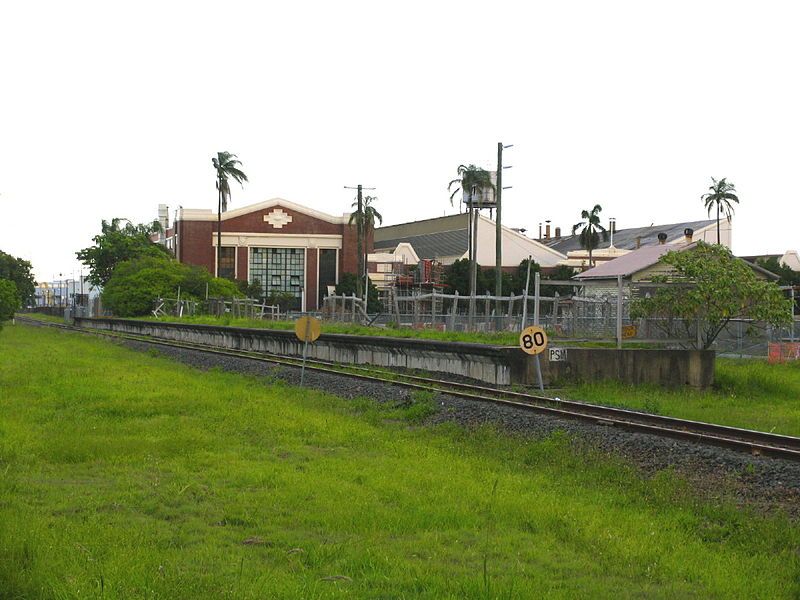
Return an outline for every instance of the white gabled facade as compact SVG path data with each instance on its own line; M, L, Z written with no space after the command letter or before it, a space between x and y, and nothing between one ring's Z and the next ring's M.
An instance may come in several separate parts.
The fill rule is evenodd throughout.
M502 226L502 267L516 267L530 256L538 264L543 267L555 267L567 259L565 255L553 249L510 228ZM484 268L494 267L496 263L496 222L480 214L477 230L477 262ZM466 252L459 258L468 258L468 252Z

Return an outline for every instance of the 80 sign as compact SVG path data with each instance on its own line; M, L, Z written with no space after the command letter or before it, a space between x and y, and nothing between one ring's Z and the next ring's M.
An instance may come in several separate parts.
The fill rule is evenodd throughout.
M539 354L546 349L548 341L545 331L540 326L529 326L520 333L519 344L521 349L528 354L533 355Z

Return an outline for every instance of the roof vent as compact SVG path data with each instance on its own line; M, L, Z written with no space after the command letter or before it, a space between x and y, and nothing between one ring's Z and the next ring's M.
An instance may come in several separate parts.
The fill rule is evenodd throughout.
M659 244L663 245L666 243L667 237L668 237L666 233L662 232L660 233L659 233L657 237L658 237Z

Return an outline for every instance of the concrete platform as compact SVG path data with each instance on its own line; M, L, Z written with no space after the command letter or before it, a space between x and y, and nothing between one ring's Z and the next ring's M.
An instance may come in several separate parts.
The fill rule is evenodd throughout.
M494 385L534 385L536 381L534 358L525 354L517 347L493 346L481 344L417 339L323 333L317 341L308 347L308 357L346 364L395 367L461 376ZM545 385L566 383L589 382L611 379L632 384L652 384L668 387L686 386L701 389L713 385L715 356L713 351L642 349L572 348L559 346L566 349L564 360L551 362L547 350L540 357ZM75 325L87 328L150 336L168 340L181 341L233 349L302 357L303 345L291 331L107 318L75 318Z

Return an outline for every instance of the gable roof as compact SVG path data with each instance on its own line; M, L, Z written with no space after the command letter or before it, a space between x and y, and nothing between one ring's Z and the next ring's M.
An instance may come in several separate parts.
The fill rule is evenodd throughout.
M582 273L575 275L572 279L585 280L608 279L616 279L618 275L627 278L658 263L661 257L669 251L681 251L697 247L697 241L689 244L660 244L653 246L642 247L618 258L600 264ZM775 281L780 278L773 273L755 264L739 258L755 272L762 274L766 279Z
M280 198L273 198L268 200L227 211L222 213L221 217L223 221L251 213L279 206L321 220L336 224L349 223L349 213L342 216L335 216ZM217 221L217 212L210 209L189 209L181 207L178 211L177 220L202 221Z
M636 241L638 237L642 246L658 245L658 233L667 233L667 241L673 241L683 239L685 228L692 228L695 233L707 227L716 225L716 220L701 220L696 221L623 229L615 231L613 237L614 244L616 248L632 250L636 249ZM570 251L582 250L578 234L541 240L544 244L565 254Z
M432 259L465 255L468 251L469 229L468 213L460 214L378 228L375 230L374 243L376 250L390 251L402 242L410 243L421 259ZM528 248L534 248L539 257L550 256L554 262L566 259L565 255L537 240L528 237L516 230L502 225L504 244L526 244ZM495 228L496 222L480 214L481 231L485 231L486 225Z
M618 276L627 277L657 263L661 256L672 250L682 250L695 245L679 246L664 244L658 244L654 246L648 246L637 249L617 258L600 264L572 278L582 280L615 278Z

